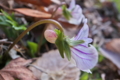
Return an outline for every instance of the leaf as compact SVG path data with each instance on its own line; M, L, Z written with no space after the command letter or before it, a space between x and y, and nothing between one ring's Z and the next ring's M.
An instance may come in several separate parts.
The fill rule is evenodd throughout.
M5 20L9 23L10 23L15 30L25 30L28 29L24 26L26 25L22 25L18 26L18 25L15 21L15 23L9 20Z
M71 52L70 47L67 41L65 39L64 42L64 51L66 55L66 56L68 59L69 61L71 58Z
M38 79L39 77L39 80L79 80L80 74L81 74L79 69L67 60L67 58L63 58L65 59L61 58L61 57L59 53L58 49L54 50L52 50L43 54L42 57L36 58L37 60L31 64L33 65L42 70L43 71L41 71L37 69L32 66L29 67L29 68ZM47 74L43 72L47 72L49 74Z
M120 0L113 0L113 2L115 2L120 13L120 4L119 6Z
M59 4L60 6L61 2L60 0L51 0L52 2L57 4L58 6Z
M10 28L10 26L15 29L16 30L25 30L28 29L24 26L26 25L18 25L18 23L15 19L14 21L14 14L12 14L12 16L5 12L6 11L1 10L4 15L5 16L1 16L0 18L1 22L0 24L5 26L9 26ZM11 24L12 25L10 25L10 24Z
M80 79L81 80L88 80L89 78L89 74L87 73L83 73Z
M14 21L11 16L7 13L5 11L1 10L1 11L9 20Z
M11 26L7 21L6 23L7 18L4 16L0 16L0 25L5 26Z
M0 80L16 80L9 74L4 72L0 72Z
M105 58L103 55L99 55L98 62L102 62Z
M9 65L5 66L1 71L0 69L0 80L13 80L17 79L22 80L38 80L36 78L28 68L27 70L26 66L32 62L32 60L26 60L22 58L18 58L13 60L9 63L7 64Z
M120 47L119 49L120 45L120 39L118 38L119 39L114 39L109 42L108 42L103 45L105 47L99 48L99 50L103 56L111 61L120 69Z
M27 41L28 46L30 49L30 51L32 55L32 57L35 57L35 53L37 52L38 46L36 43L29 41Z
M57 35L59 35L61 31L57 29L53 30L55 31Z
M64 48L63 37L64 37L62 32L56 30L56 32L58 36L58 37L55 43L59 51L62 58L64 58Z
M64 17L68 20L70 20L70 19L72 16L70 12L70 10L69 12L64 4L62 7Z
M62 57L64 58L64 51L66 55L66 56L68 59L69 61L71 58L71 52L69 44L64 37L64 33L59 30L55 29L55 31L58 36L58 37L55 43L58 48L58 50L59 50Z
M14 1L25 3L29 3L39 6L43 5L41 6L49 6L51 4L51 0L16 0Z
M18 8L14 9L15 11L20 13L31 17L42 18L50 18L51 16L51 14L43 12L36 10L25 8Z
M105 44L105 48L113 52L120 53L120 38L115 38L117 39L114 39Z

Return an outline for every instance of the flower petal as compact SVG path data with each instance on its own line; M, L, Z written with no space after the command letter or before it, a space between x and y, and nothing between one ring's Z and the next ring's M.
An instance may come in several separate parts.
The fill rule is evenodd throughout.
M72 0L70 4L68 9L70 10L74 9L75 5L75 0Z
M81 17L82 12L82 8L78 5L77 4L74 8L74 11L73 9L72 13L77 14L79 14Z
M79 32L77 36L76 35L75 40L81 40L88 37L89 31L89 26L88 28L87 22L85 22L82 28Z
M74 15L68 22L75 25L79 25L81 23L84 16L83 15L79 16L78 14L74 14Z
M89 69L87 70L83 70L83 71L88 73L92 73Z
M95 48L91 45L89 45L91 46L87 48L79 45L80 46L75 46L75 47L71 49L72 53L72 56L73 58L76 62L77 67L81 70L83 71L87 71L95 66L98 60L98 54Z
M91 38L83 38L82 40L86 41L84 42L86 43L80 44L86 46L87 47L89 46L87 45L93 41Z

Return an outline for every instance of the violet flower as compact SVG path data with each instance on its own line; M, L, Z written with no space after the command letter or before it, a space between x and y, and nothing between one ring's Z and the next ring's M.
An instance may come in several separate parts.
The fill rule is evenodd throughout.
M90 38L88 38L89 30L87 23L87 19L84 18L83 24L84 22L84 24L82 28L79 32L77 36L71 40L83 40L86 42L82 44L80 44L71 48L72 56L72 57L75 61L78 68L83 71L90 73L91 73L90 69L91 69L97 64L98 58L98 54L95 48L94 47L94 46L88 44L92 42L92 39Z
M71 39L71 41L85 40L84 41L84 43L76 45L77 46L68 46L71 47L71 55L72 57L75 61L77 67L81 70L86 72L91 73L90 69L91 69L97 64L98 58L98 54L95 48L94 47L94 46L88 44L92 42L92 39L90 38L88 38L89 30L87 23L87 19L85 17L83 20L83 24L84 23L82 28L79 32L77 36ZM55 43L55 39L56 40L58 35L52 30L46 30L45 34L46 33L48 33L44 35L47 37L44 37L50 42ZM48 40L52 40L52 39L47 39L51 37L48 36L52 36L53 39L53 40L54 41L50 41ZM60 44L62 43L60 42L59 42ZM64 49L66 49L65 47ZM53 38L54 37L56 38ZM69 45L69 42L68 43Z
M58 19L58 20L66 22L69 22L70 24L79 25L84 17L83 13L82 15L82 10L80 6L75 4L75 0L72 0L70 4L68 9L66 10L70 11L70 12L72 16L69 20L65 19L66 18L62 16L62 17ZM60 8L59 9L60 11Z

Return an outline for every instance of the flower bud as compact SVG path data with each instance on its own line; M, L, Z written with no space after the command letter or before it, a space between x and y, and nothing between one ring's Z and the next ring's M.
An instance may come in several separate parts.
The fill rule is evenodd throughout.
M44 33L45 38L48 42L52 43L56 43L55 42L57 38L57 36L56 32L55 32L52 30L46 30Z

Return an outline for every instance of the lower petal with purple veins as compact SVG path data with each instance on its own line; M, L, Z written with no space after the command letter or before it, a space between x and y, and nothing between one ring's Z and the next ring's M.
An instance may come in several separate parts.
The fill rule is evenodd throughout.
M98 58L98 54L95 48L91 45L90 47L86 48L82 46L78 46L71 49L72 53L72 56L75 61L77 66L80 70L88 72L90 68L91 69L97 64Z

